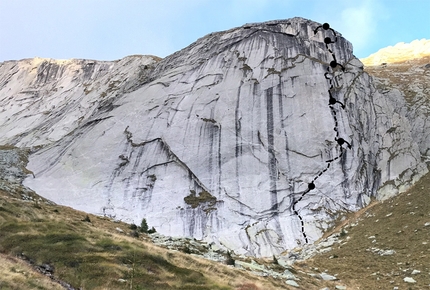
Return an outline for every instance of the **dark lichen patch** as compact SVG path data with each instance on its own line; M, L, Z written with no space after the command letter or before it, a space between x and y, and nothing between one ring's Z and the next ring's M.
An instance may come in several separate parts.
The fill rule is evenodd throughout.
M247 64L244 63L242 68L241 68L244 72L245 73L250 72L248 71L253 71L251 67Z
M147 177L153 182L154 182L158 179L157 178L155 174L152 174Z
M208 122L216 124L215 123L217 122L213 119L207 118L201 118L204 122Z
M197 208L199 206L203 204L207 204L211 207L215 205L217 201L216 197L212 196L209 192L202 190L197 197L196 192L195 190L190 190L191 194L185 197L184 196L184 201L193 208Z
M273 74L278 74L278 76L281 72L276 70L273 68L269 68L267 69L268 75Z

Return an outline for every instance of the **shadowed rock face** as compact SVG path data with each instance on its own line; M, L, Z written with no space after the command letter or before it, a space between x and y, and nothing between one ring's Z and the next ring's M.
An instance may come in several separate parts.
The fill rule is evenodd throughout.
M193 237L224 246L239 254L270 256L304 243L317 240L339 211L355 210L365 205L372 196L384 197L394 193L394 185L406 188L426 172L417 144L411 137L411 126L403 111L401 96L388 97L377 92L359 60L352 55L352 45L337 33L337 42L325 45L324 37L334 38L334 31L321 29L314 31L320 24L300 18L253 24L205 36L186 48L162 60L147 56L133 56L114 62L87 61L83 60L59 61L34 59L0 64L0 102L4 109L0 114L1 142L21 147L33 147L28 167L36 176L26 178L25 184L46 198L86 211L138 223L144 218L162 234ZM333 57L346 70L328 68ZM333 98L341 103L331 103L329 89Z

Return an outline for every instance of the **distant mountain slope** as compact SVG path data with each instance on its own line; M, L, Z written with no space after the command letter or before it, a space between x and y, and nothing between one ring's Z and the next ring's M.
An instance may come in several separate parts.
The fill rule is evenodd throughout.
M374 79L376 87L382 94L389 95L398 94L399 91L403 96L406 102L404 110L406 116L410 121L412 125L412 138L417 141L422 158L429 162L430 150L430 122L427 117L430 115L430 55L419 58L413 58L413 59L380 65L366 67L365 71L369 73Z
M419 40L415 40L410 43L406 43L402 42L395 45L380 49L379 51L365 58L360 59L365 66L376 66L380 65L384 63L393 63L400 62L413 59L418 59L430 55L430 40L424 39Z

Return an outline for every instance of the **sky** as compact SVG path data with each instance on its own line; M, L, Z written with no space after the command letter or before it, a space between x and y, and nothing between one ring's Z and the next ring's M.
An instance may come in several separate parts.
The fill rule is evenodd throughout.
M133 54L153 55L164 57L187 46L201 37L212 32L225 30L248 23L291 18L297 16L313 20L322 24L326 22L353 44L355 56L361 58L366 57L382 48L401 42L410 42L416 39L430 39L430 0L242 0L0 0L0 61L13 60L36 57L62 59L76 58L81 59L114 60Z

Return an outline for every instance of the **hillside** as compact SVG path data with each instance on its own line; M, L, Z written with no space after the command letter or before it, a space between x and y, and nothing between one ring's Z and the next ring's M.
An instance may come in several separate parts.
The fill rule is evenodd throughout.
M315 267L330 272L351 287L347 289L428 289L430 285L430 202L430 174L427 174L408 191L383 202L376 202L358 214L351 213L337 230L340 235L339 243L332 246L332 250L317 256L310 260L302 263L311 269ZM403 281L408 277L413 279L417 282L410 283Z

